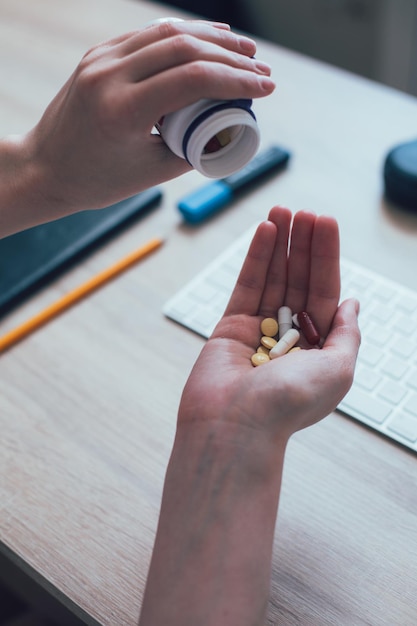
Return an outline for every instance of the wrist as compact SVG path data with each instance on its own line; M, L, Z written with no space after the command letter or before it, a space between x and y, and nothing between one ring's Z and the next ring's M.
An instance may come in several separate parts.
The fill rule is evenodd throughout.
M37 157L33 132L26 134L8 136L0 141L0 237L8 235L56 218L65 213L63 209L64 200L54 195L54 186L51 173L43 166Z
M178 422L173 450L173 454L185 455L190 462L198 463L204 458L209 465L226 463L237 471L244 487L248 488L248 479L254 488L258 486L263 489L268 485L280 481L286 446L288 440L284 436L278 441L270 437L261 429L257 430L249 426L243 426L234 422L204 421L197 421L191 422Z
M285 445L275 447L275 454L259 433L235 425L194 421L179 423L166 477L158 529L143 606L141 624L165 623L176 624L190 623L212 626L224 623L224 616L227 612L229 626L263 623L269 592L272 546L276 520Z

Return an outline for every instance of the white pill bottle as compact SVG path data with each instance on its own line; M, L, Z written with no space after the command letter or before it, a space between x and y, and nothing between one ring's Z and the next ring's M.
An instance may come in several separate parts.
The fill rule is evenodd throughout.
M170 149L178 156L187 160L197 171L210 178L224 178L238 171L252 159L258 150L260 142L260 135L255 116L251 109L252 101L248 99L231 100L227 101L204 99L173 113L165 115L155 126Z
M215 100L203 99L180 110L166 115L154 125L167 145L176 155L188 161L197 171L210 178L224 178L240 170L255 156L260 144L260 133L252 108L252 99L222 100ZM182 21L177 18L168 17L154 20L148 24L152 24L169 21Z

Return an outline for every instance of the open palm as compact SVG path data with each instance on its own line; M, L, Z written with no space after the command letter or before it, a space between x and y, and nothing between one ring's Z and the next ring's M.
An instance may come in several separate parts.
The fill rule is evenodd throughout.
M360 338L357 322L358 304L350 300L339 306L340 285L338 225L334 219L302 211L292 216L286 208L274 207L270 212L267 220L258 227L226 310L196 363L185 388L180 406L179 423L198 420L210 420L214 423L228 423L265 431L268 436L287 439L292 433L317 421L331 412L341 400L351 385ZM253 367L250 359L260 342L260 323L264 317L277 317L278 307L288 305L293 312L309 311L324 342L321 349L313 348L301 339L302 350L275 359L259 367Z

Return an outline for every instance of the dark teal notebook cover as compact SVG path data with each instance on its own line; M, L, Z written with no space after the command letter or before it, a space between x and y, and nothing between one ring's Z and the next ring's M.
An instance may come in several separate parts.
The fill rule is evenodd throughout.
M156 206L162 195L161 191L155 187L106 208L81 212L44 224L31 228L19 233L0 239L0 315L4 315L23 300L40 288L61 272L79 260L97 246L103 243Z

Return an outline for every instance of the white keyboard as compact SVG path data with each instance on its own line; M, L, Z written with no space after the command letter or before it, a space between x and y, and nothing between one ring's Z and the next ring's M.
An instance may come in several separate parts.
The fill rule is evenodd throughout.
M355 296L361 303L359 322L362 335L362 341L353 386L338 408L342 412L411 449L417 452L417 293L355 263L342 258L341 264L342 286L342 299ZM237 240L167 302L163 310L165 315L205 338L209 337L223 313L243 262L255 227L253 227Z

